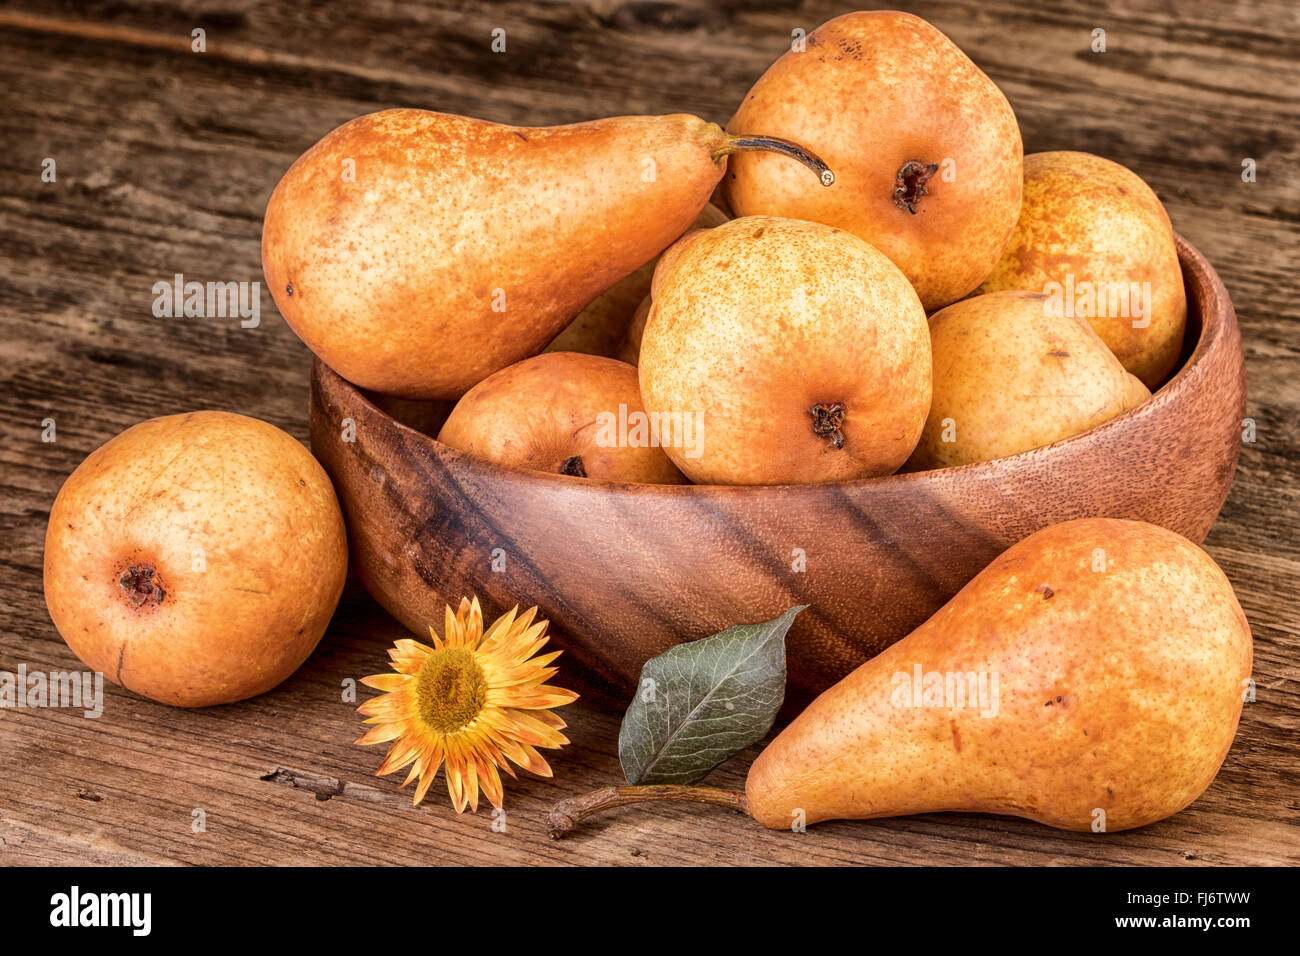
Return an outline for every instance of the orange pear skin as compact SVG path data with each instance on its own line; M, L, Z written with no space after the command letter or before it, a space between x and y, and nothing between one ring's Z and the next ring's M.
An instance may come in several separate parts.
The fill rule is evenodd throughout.
M690 453L669 444L665 450L679 468L696 483L751 485L834 481L889 474L905 462L919 439L931 402L931 354L924 309L902 272L879 251L849 232L817 223L757 215L690 233L661 255L652 286L652 300L637 359L643 401L649 414L698 419L701 441Z
M593 300L552 341L545 350L549 352L568 351L623 359L621 352L625 337L641 303L648 296L658 256L640 267ZM710 202L687 230L712 228L728 220L727 215ZM639 348L640 329L634 334Z
M1139 176L1118 163L1084 152L1058 151L1027 155L1024 162L1024 199L1017 226L1000 260L981 284L979 292L1015 289L1057 293L1072 313L1085 318L1128 371L1153 390L1170 375L1181 353L1187 314L1186 294L1169 215L1154 192ZM1129 290L1137 288L1145 314L1138 318Z
M616 359L573 352L545 352L496 372L470 390L456 405L438 435L438 441L480 458L502 464L576 477L640 483L673 484L686 481L662 449L632 436L625 442L612 440L617 429L609 423L622 417L630 421L644 416L636 369Z
M1127 372L1084 318L1051 313L1048 296L1041 293L1010 290L962 299L929 317L933 360L933 400L920 441L908 464L910 470L948 467L1007 457L1081 433L1118 415L1151 397L1149 390L1135 377Z
M949 304L975 289L998 260L1017 221L1021 202L1023 146L1012 106L990 78L938 29L916 16L896 11L853 12L828 21L806 37L806 49L784 53L753 86L727 126L732 134L757 132L789 138L818 154L835 171L836 183L825 191L777 158L755 153L735 156L723 181L728 202L736 217L764 214L821 222L853 232L888 256L911 280L927 312Z
M328 474L299 441L269 423L228 412L202 411L157 418L136 424L93 451L64 482L52 506L45 540L43 589L51 620L72 651L89 667L131 691L173 707L204 707L234 702L267 692L290 676L316 648L341 597L347 574L348 548L343 516Z
M493 372L542 349L588 302L653 258L688 228L707 202L726 165L712 156L728 139L719 127L689 115L621 117L558 127L522 128L416 109L395 109L360 117L331 132L298 159L279 182L267 206L262 239L263 270L277 305L294 332L326 363L359 386L407 398L453 400Z
M771 829L830 819L859 819L945 811L969 811L1019 816L1067 830L1112 832L1146 825L1181 811L1209 787L1233 741L1252 664L1251 631L1227 579L1205 552L1173 532L1140 522L1096 518L1066 522L1038 532L1003 553L922 626L825 692L763 751L750 770L746 791L752 816ZM958 697L958 678L976 700Z
M615 357L634 366L639 365L640 349L646 323L653 303L651 296L647 295L638 306L629 323L622 341Z

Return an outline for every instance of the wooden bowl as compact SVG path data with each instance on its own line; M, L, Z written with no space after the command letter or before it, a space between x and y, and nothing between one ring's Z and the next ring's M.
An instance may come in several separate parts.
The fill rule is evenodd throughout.
M1216 271L1181 237L1177 238L1190 309L1183 360L1174 376L1145 404L1084 433L1010 458L948 469L829 484L755 487L620 484L513 469L474 459L431 438L449 407L368 397L317 360L312 371L311 446L333 479L345 513L359 575L378 602L419 636L443 622L443 605L476 593L488 614L537 603L566 652L561 677L604 704L625 703L645 660L682 641L708 636L732 624L770 619L795 604L808 604L788 635L790 695L800 700L823 689L927 619L1000 552L1043 526L1088 515L1145 519L1201 542L1226 499L1240 449L1245 390L1242 345L1234 311Z

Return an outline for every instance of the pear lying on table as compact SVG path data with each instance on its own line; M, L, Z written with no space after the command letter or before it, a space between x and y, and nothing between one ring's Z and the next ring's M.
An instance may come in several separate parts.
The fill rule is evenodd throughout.
M1209 786L1232 744L1253 659L1250 628L1226 577L1205 552L1175 533L1143 522L1084 518L1041 530L1003 553L926 623L821 695L764 750L749 771L746 790L750 814L772 829L831 819L855 819L944 811L975 811L1020 816L1068 830L1118 831L1149 824L1182 810ZM957 700L959 684L969 693Z
M1013 815L1067 830L1110 832L1143 826L1183 810L1210 785L1230 748L1248 690L1253 655L1249 625L1224 574L1204 551L1174 532L1144 522L1089 517L1041 529L1004 552L924 624L822 694L762 751L749 770L744 793L711 787L658 784L608 788L560 801L547 816L549 834L559 839L586 817L610 807L657 801L696 802L728 807L776 830L824 821L958 811Z
M397 109L360 117L333 131L300 157L280 181L267 206L262 239L263 269L277 305L290 326L323 361L357 385L406 398L453 400L495 371L541 350L591 300L654 257L687 229L708 201L732 152L750 149L777 149L811 166L827 183L834 179L824 165L789 142L731 135L693 115L627 116L557 127L521 128L415 109Z

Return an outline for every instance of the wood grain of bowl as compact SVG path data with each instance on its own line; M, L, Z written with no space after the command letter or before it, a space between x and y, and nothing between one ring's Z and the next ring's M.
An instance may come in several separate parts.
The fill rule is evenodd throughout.
M682 641L704 637L732 624L770 619L794 604L809 604L788 634L790 697L806 700L920 624L1005 548L1046 525L1090 515L1142 519L1202 541L1227 497L1240 449L1245 390L1243 355L1235 313L1220 279L1206 260L1180 236L1178 246L1190 308L1181 367L1146 403L1085 433L1002 460L948 469L821 485L748 487L622 485L502 467L469 457L431 438L450 407L369 397L316 360L312 375L311 440L314 451L333 479L347 519L355 564L366 587L382 606L419 636L442 623L443 605L477 593L487 614L536 603L553 625L564 681L607 705L625 703L645 660Z

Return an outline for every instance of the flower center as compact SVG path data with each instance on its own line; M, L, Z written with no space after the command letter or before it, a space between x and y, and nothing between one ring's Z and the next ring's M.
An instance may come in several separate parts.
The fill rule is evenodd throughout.
M450 648L434 651L425 660L417 677L416 692L418 712L424 723L441 734L451 735L473 721L482 710L486 697L486 678L472 651L465 648Z

